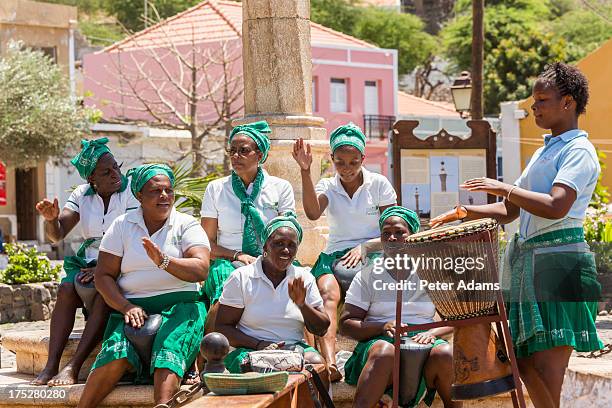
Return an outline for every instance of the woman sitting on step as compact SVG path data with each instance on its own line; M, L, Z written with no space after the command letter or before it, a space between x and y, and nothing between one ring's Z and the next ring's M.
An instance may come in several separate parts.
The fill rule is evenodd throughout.
M195 360L204 331L206 308L201 299L201 281L205 280L208 272L210 249L208 239L197 219L174 210L174 175L167 165L149 164L130 170L132 191L141 204L139 209L118 218L109 229L102 240L96 273L96 287L108 305L117 311L109 318L101 350L94 364L78 407L95 407L108 395L126 372L135 371L137 381L153 381L155 404L167 402L178 389L186 370ZM124 333L124 325L128 324L136 328L142 327L150 314L160 314L162 319L153 343L149 365L145 365Z
M357 386L353 407L370 408L379 402L387 389L392 385L392 376L394 357L393 339L396 320L396 292L382 289L386 283L393 284L405 279L416 283L417 290L404 292L402 308L402 322L408 324L423 324L432 322L435 312L435 307L424 290L418 288L418 277L416 273L408 275L408 271L377 270L374 266L384 264L371 262L355 276L346 295L344 309L340 321L340 331L359 342L345 366L345 382ZM416 395L411 403L403 406L416 407L422 399L430 406L437 390L439 392L445 407L461 407L461 403L451 401L452 363L452 349L450 345L438 337L452 332L451 327L443 327L425 331L407 333L415 342L433 345L423 371ZM391 251L393 243L405 241L410 234L418 232L420 221L415 212L399 206L394 206L385 210L380 217L379 223L385 256L394 257Z
M339 259L345 267L350 268L358 264L360 260L366 256L365 252L380 249L378 219L383 210L396 203L396 194L390 182L382 175L371 172L364 168L366 137L358 126L350 123L334 130L330 136L331 159L336 171L335 177L321 179L315 187L311 178L310 169L313 159L309 145L300 139L295 142L293 156L301 170L304 210L309 219L317 221L325 212L329 226L329 238L326 249L320 255L311 271L316 280L324 302L325 309L331 320L330 328L322 340L320 348L323 356L328 364L331 381L338 381L342 378L335 364L335 352L337 325L337 311L342 295L339 284L332 269L334 262Z
M292 264L302 238L302 229L292 213L286 215L274 218L265 228L263 235L264 243L263 254L252 263L235 270L227 280L221 296L215 326L217 331L225 335L235 349L225 359L226 368L233 373L240 373L242 364L250 351L274 348L303 348L306 362L317 364L324 364L323 358L312 347L303 342L304 326L313 334L323 335L331 322L323 308L323 302L317 288L314 278L306 268L297 267Z
M232 167L232 175L209 182L202 201L201 223L210 240L212 261L208 278L204 285L204 292L209 303L209 317L206 324L206 332L213 331L218 300L223 290L224 283L236 267L233 262L248 265L254 263L257 257L261 255L263 243L262 235L264 227L269 220L287 211L295 211L295 201L292 186L288 181L268 174L262 167L268 156L270 142L267 135L271 130L265 121L237 126L232 130L229 140L229 156Z
M84 305L75 289L75 280L85 284L93 280L99 245L103 234L116 218L131 210L136 209L139 205L128 187L128 179L122 174L119 166L107 145L108 139L102 138L95 140L82 140L82 150L71 161L86 183L78 186L71 194L60 214L57 198L52 202L46 198L36 205L36 209L44 219L46 236L54 243L61 242L79 223L83 241L75 256L64 257L64 268L66 275L62 280L58 290L57 301L51 317L49 348L47 363L42 371L31 384L38 385L62 386L76 383L81 366L102 337L109 311L104 301L99 296L95 297L90 310L86 311L88 317L75 354L58 374L61 356L74 325L76 309Z

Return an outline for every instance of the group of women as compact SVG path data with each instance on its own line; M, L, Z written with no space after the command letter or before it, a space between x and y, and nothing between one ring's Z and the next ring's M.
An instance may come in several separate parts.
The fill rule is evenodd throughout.
M302 267L295 259L304 232L296 219L293 189L288 181L270 175L261 167L268 157L270 128L264 121L235 127L230 135L228 151L232 167L231 175L210 182L203 198L200 221L174 209L174 175L165 164L148 164L130 170L124 177L104 139L83 142L82 151L71 161L87 183L75 189L60 214L58 203L46 199L37 204L50 240L61 241L80 221L84 242L76 255L65 260L66 277L62 281L52 318L49 360L34 384L65 385L75 383L83 361L101 339L102 343L78 406L96 407L124 375L131 374L137 381L154 383L155 403L167 402L183 381L197 381L199 343L205 333L215 330L225 335L234 349L224 361L230 372L240 372L248 351L274 348L303 349L306 362L327 364L332 382L342 378L334 357L337 330L359 342L345 366L345 382L358 386L354 406L375 407L391 384L395 322L395 304L381 299L375 291L368 257L419 231L420 221L415 212L397 205L396 193L387 178L364 169L366 137L355 124L338 127L330 136L331 160L337 173L314 184L310 172L312 157L309 144L297 139L292 154L301 170L304 212L313 221L326 214L330 229L328 244L311 269ZM588 99L587 79L575 68L560 63L551 65L535 82L533 111L538 126L552 131L514 186L483 178L466 181L462 187L503 197L503 202L484 206L461 206L430 221L435 226L451 221L492 217L504 224L521 217L521 230L508 265L513 276L528 273L522 265L536 248L547 247L549 253L569 251L559 245L583 243L582 221L600 170L594 148L576 122ZM508 302L509 316L521 373L535 407L558 407L564 371L572 350L594 350L601 347L595 328L592 302L535 302L526 321L522 303ZM451 399L452 346L440 338L450 331L449 327L408 334L417 342L434 344L412 405L431 402L437 390L446 408L462 406ZM81 302L75 291L75 279L85 283L94 280L99 295L91 308L79 347L72 360L59 372L59 361ZM145 366L122 330L125 323L140 328L150 314L161 314L162 322L152 348L150 366ZM417 324L434 321L435 308L425 292L417 290L404 299L402 323ZM335 261L350 267L363 260L366 266L354 277L340 310L342 292L332 270ZM585 281L594 274L592 259L580 253L573 256ZM396 281L405 278L390 270L376 278ZM307 332L317 336L318 351L304 341Z

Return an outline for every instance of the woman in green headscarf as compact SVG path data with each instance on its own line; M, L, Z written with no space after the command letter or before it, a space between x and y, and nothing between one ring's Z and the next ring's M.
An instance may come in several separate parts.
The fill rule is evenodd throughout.
M399 267L386 269L387 262L378 262L367 265L355 276L347 293L343 312L340 321L341 332L359 342L345 365L346 383L357 386L353 407L374 407L392 383L392 375L394 355L393 339L396 325L396 301L397 293L393 286L400 282L404 282L416 289L403 291L401 324L424 324L433 322L435 307L424 289L420 287L418 274ZM445 408L457 408L462 406L462 402L453 402L451 398L452 368L452 347L439 337L452 333L452 327L442 327L423 331L415 331L407 333L415 342L433 345L419 379L418 372L413 376L418 379L417 390L413 400L402 406L411 407L419 406L422 400L428 405L432 404L436 391L440 394ZM420 222L417 213L401 206L392 206L383 211L379 219L380 235L385 257L394 258L397 254L396 245L407 240L410 235L419 231Z
M211 182L205 192L201 209L202 225L208 236L211 243L212 262L209 275L204 287L207 300L210 306L206 332L212 331L217 309L216 303L221 295L225 281L237 265L251 264L262 254L264 225L273 218L287 211L295 211L295 204L292 186L288 181L270 175L261 167L267 158L270 147L268 136L271 130L265 121L238 126L233 129L230 135L228 151L232 166L231 175Z
M308 145L301 139L295 142L293 156L301 169L304 210L309 219L317 221L325 211L329 227L329 235L327 247L320 255L312 269L325 304L325 309L331 320L331 325L321 344L321 351L329 366L331 381L338 381L341 377L335 364L335 348L337 325L337 309L341 299L340 287L331 267L338 258L346 268L354 267L367 253L380 248L378 221L379 214L388 207L396 204L396 194L391 184L384 176L369 171L363 167L365 153L366 137L358 126L350 123L336 129L330 136L331 159L336 170L336 177L320 179L315 188L311 175L312 154ZM369 250L365 249L367 242Z
M199 222L191 216L176 211L174 207L174 175L167 165L149 164L130 170L132 191L140 202L140 208L116 219L106 233L101 244L96 273L96 287L106 302L114 311L109 319L100 351L93 366L78 407L97 407L127 371L135 371L137 381L153 381L155 404L166 403L178 389L186 370L195 360L204 331L206 309L201 299L201 282L206 279L209 264L210 248L208 239ZM139 328L151 314L161 314L162 320L152 345L150 366L145 366L124 333L124 324Z
M230 373L240 373L245 359L250 351L256 350L280 348L293 350L298 348L303 350L306 362L319 365L324 361L317 351L303 341L304 328L315 334L323 334L329 325L329 318L323 308L323 304L314 279L307 269L292 264L302 238L302 229L296 219L295 214L290 212L271 220L265 228L262 237L264 243L263 254L257 258L255 262L238 269L228 278L219 301L219 311L216 323L216 330L226 336L234 350L225 358L225 364Z
M140 206L128 188L128 182L107 145L108 139L102 138L95 140L82 140L82 150L70 161L86 183L78 186L71 194L60 214L57 197L52 201L45 198L36 205L36 209L44 219L46 235L54 243L61 241L80 223L83 242L75 256L64 257L64 268L66 275L59 286L56 304L51 317L51 323L48 360L45 367L32 384L39 385L69 385L75 383L82 364L101 338L108 313L105 303L98 296L94 302L77 349L73 357L58 374L60 359L67 340L73 328L76 310L84 305L75 290L75 278L84 283L92 282L101 237L115 219L129 210Z

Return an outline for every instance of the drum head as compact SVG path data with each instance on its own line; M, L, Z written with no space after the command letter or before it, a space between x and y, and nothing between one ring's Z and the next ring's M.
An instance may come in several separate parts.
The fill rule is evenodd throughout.
M483 231L492 230L496 229L498 227L498 223L494 219L488 218L484 218L484 219L469 221L456 225L445 226L432 229L414 234L408 237L408 242L412 243L423 242L429 242L452 239L454 237L459 237Z
M150 316L145 320L145 324L140 328L135 328L128 324L124 324L124 333L126 337L134 347L142 362L147 367L150 363L151 352L153 343L162 321L162 316L159 314L155 314Z
M86 310L91 311L96 294L97 296L97 291L93 280L87 283L83 283L79 280L80 274L77 274L74 280L74 286L77 293L80 298L81 299Z
M341 259L336 259L332 264L332 270L340 286L343 293L344 293L348 290L353 279L358 272L362 270L364 266L360 260L354 267L350 268L346 267Z

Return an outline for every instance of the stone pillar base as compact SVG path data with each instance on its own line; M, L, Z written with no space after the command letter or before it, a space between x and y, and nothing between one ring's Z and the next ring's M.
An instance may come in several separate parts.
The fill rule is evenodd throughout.
M269 114L265 115L251 115L232 121L234 126L250 123L261 120L266 120L272 129L271 138L271 148L267 160L263 166L269 174L288 180L294 189L298 219L304 230L304 236L298 252L297 259L304 265L312 266L327 244L328 229L325 215L315 221L309 220L304 214L302 199L302 185L300 169L292 156L293 145L297 139L302 138L310 144L313 157L313 162L311 168L311 175L314 185L320 180L322 161L329 157L329 145L326 139L326 129L322 127L325 119L319 117L291 115Z

